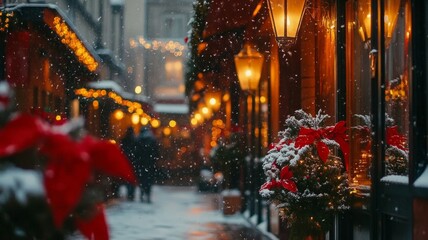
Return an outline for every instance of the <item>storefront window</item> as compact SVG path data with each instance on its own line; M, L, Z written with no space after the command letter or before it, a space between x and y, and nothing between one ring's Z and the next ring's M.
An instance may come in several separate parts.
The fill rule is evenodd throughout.
M371 183L370 174L370 169L372 158L371 148L372 144L371 134L372 130L371 105L371 67L370 63L371 39L371 0L366 0L347 1L346 10L347 31L346 42L347 50L346 54L347 98L347 123L350 128L350 180L360 192L368 194ZM385 69L384 73L385 79L385 141L385 175L395 175L406 176L408 172L408 144L409 120L409 105L408 94L411 77L410 72L411 46L410 47L411 29L410 5L408 1L385 1L384 11Z
M411 26L410 5L410 1L386 1L385 8L385 84L385 137L386 141L385 150L385 175L391 175L408 176L408 154L409 112L409 84L411 80L411 40ZM392 22L387 22L389 18Z
M369 174L372 156L371 151L371 120L370 116L371 108L371 77L369 56L371 40L370 37L370 16L371 11L370 0L360 0L356 1L348 1L346 7L346 21L347 25L346 46L346 56L347 100L347 124L350 130L349 134L350 154L350 167L349 172L351 183L357 187L362 192L368 193L371 182Z

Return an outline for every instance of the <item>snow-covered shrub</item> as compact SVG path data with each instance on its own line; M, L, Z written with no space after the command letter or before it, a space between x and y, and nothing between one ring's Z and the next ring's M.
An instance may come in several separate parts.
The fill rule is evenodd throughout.
M347 174L341 159L336 154L340 149L347 164L348 147L345 123L341 121L334 126L323 127L323 123L328 116L320 112L314 117L299 109L294 115L286 119L286 129L278 134L282 137L272 148L263 159L263 168L267 177L265 182L260 189L260 194L278 207L280 214L285 221L290 230L291 239L302 239L309 235L323 234L330 229L335 214L343 211L349 208L348 203L349 191Z

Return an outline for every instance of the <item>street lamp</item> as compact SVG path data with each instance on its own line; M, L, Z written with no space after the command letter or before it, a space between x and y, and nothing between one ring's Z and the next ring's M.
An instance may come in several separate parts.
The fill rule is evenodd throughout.
M273 29L277 40L280 43L284 42L287 43L292 43L295 41L297 33L301 24L304 8L305 10L305 0L267 0L268 6Z
M263 61L264 60L263 55L253 48L252 48L250 44L246 43L243 48L234 58L236 68L240 85L242 90L247 91L254 92L257 90L259 83L262 69Z
M251 139L250 144L251 148L250 169L250 173L249 178L251 182L250 185L250 216L254 215L255 211L255 200L254 195L255 189L254 174L255 152L255 99L256 91L258 87L262 70L263 63L264 59L263 55L253 48L252 48L250 44L246 43L243 48L234 58L238 77L240 85L242 90L249 92L251 96Z

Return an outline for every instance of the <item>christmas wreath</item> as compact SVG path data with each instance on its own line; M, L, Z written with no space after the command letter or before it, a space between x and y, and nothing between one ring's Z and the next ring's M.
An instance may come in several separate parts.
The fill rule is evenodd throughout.
M347 174L344 165L347 167L348 147L345 122L341 121L333 126L323 127L324 122L329 116L320 112L314 117L302 110L297 110L294 116L287 117L285 130L279 133L280 141L272 146L262 161L264 173L267 177L265 182L260 189L260 194L278 207L280 215L286 222L290 232L291 239L303 239L308 236L321 235L326 233L331 227L335 214L343 211L349 208L348 203L349 191ZM345 160L343 165L341 157L336 154L340 150Z

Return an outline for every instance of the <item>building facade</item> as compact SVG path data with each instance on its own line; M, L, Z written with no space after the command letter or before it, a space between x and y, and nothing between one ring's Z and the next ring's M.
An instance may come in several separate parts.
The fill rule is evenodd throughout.
M191 111L194 118L201 113L204 86L226 85L226 93L237 95L221 106L223 113L220 118L225 123L225 132L230 131L236 123L247 133L247 144L248 166L243 166L247 175L258 176L260 170L258 162L269 150L269 143L277 141L278 132L282 130L288 115L292 115L295 110L302 109L314 115L320 110L331 116L328 125L344 119L348 128L350 150L348 175L353 197L350 211L337 218L338 222L330 231L330 238L347 239L424 239L427 220L421 211L426 205L426 181L422 180L427 162L427 133L426 106L420 104L426 101L426 39L427 7L425 2L408 0L386 1L355 0L339 1L309 0L303 2L300 13L289 5L288 21L296 23L295 28L290 26L287 39L275 37L276 28L272 23L268 1L236 1L227 8L222 8L228 1L213 0L208 2L198 1L200 7L193 18L200 22L192 29L200 41L190 45L195 49L196 63L201 63L205 68L195 68L192 80L188 78ZM264 58L260 82L252 97L239 89L239 82L234 63L234 57L243 47L245 43L250 43ZM277 230L271 223L277 222L269 212L271 208L258 196L258 187L247 180L242 188L243 204L251 217L257 216L257 224L267 220L269 229L282 239L287 239L287 231L283 224ZM200 128L211 129L212 115L195 124L198 132ZM201 134L210 138L215 134L209 130ZM263 176L255 185L264 182Z

